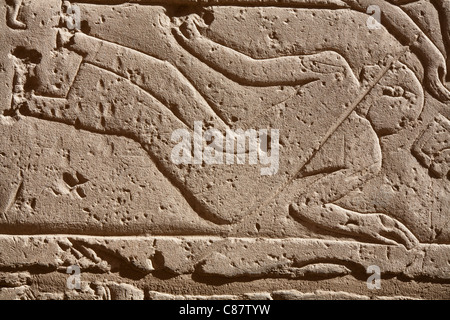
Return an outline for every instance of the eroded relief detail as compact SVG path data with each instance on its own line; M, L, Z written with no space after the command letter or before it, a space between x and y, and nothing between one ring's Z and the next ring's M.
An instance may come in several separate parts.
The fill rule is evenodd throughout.
M315 298L338 299L415 298L408 293L401 297L391 289L378 294L333 286L333 281L342 278L365 282L367 266L375 265L407 286L412 280L432 283L449 298L450 260L450 94L447 84L450 6L447 1L386 1L382 0L322 1L289 1L281 5L276 1L226 0L209 3L193 0L161 4L148 0L109 4L105 1L8 1L2 2L0 80L0 297L27 299L304 299ZM68 267L78 265L87 277L79 291L63 288L50 294L42 293L33 278L42 271L64 277ZM208 291L208 284L242 281L280 281L280 291L243 286L239 293ZM170 280L205 284L205 288L188 294L171 291ZM367 28L368 7L376 5L383 12L380 30ZM288 278L299 282L316 278L318 286L301 292L286 286ZM93 281L89 274L102 274L102 281ZM174 154L190 161L174 162ZM76 28L70 19L80 21ZM240 150L239 133L244 142Z
M450 165L449 151L450 145L450 121L444 117L439 115L427 128L413 146L413 151L418 159L425 167L429 168L431 174L437 178L444 178L450 179L449 175L450 171L449 165Z

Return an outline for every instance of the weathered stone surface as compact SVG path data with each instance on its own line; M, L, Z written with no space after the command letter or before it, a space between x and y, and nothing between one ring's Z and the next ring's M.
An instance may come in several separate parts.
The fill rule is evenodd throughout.
M153 0L110 1L0 0L0 254L0 299L167 299L171 300L236 299L450 299L450 92L447 87L447 58L450 53L450 6L448 0L416 1L364 0L172 0L164 2Z

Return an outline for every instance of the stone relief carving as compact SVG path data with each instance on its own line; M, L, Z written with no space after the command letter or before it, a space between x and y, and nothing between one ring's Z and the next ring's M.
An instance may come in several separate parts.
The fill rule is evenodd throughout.
M63 274L69 265L79 265L83 271L118 276L130 280L191 275L194 282L229 281L236 279L333 279L344 277L360 280L368 265L378 265L387 275L446 284L450 274L449 169L450 130L447 81L448 19L450 11L446 1L344 1L314 1L314 10L301 0L280 5L272 1L223 0L212 5L193 0L163 5L146 0L109 4L105 1L13 1L5 1L0 12L2 18L0 137L0 271L44 270ZM185 297L174 293L160 293L147 285L105 281L84 283L83 296L93 299ZM221 135L238 129L270 132L274 127L280 135L265 136L267 145L222 152ZM173 163L173 149L181 144L172 137L177 130L184 130L194 137L182 151L197 159L196 146L232 162L207 163L205 153L199 163ZM43 299L26 274L5 273L4 296ZM375 4L383 13L380 30L367 29L367 9ZM67 8L73 4L79 7L80 29L68 28ZM301 297L311 293L276 293L266 289L265 297ZM196 145L195 136L198 132L214 132L214 139ZM271 156L272 163L251 162L251 154ZM70 298L78 293L61 291L48 298ZM315 296L345 297L338 289ZM260 174L277 160L275 171L267 175ZM349 296L364 298L368 295L360 292ZM203 296L193 292L190 298Z

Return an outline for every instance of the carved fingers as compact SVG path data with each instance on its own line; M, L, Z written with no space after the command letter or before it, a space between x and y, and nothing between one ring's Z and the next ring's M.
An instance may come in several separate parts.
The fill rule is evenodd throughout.
M361 233L370 237L383 243L394 245L403 245L408 249L415 247L420 243L415 236L399 221L384 214L367 214L359 216L358 223L352 224L353 229L359 229Z
M8 24L11 28L18 29L26 29L27 25L26 24L22 22L17 20L17 17L23 0L13 0L12 5L12 7L8 7Z

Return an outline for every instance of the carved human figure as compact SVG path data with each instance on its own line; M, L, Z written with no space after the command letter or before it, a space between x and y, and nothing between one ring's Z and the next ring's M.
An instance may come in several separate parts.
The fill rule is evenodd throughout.
M170 159L173 144L170 140L170 133L179 128L193 129L195 121L203 122L206 127L211 126L223 132L230 128L212 109L202 96L182 74L169 63L131 49L78 32L73 35L60 30L57 41L60 45L52 56L63 61L72 61L66 73L56 77L68 80L63 83L48 84L45 80L46 72L38 72L42 67L38 65L36 75L42 78L35 90L25 93L26 99L16 107L23 114L66 123L95 132L128 136L139 142L167 175L185 190L191 199L217 198L213 193L207 194L198 183L193 184L186 177L193 174L222 181L228 169L224 167L215 169L214 176L202 169L176 165ZM313 82L316 90L321 90L328 84L335 89L328 89L334 94L320 97L328 109L321 112L339 115L343 104L330 104L339 96L341 100L346 100L348 96L357 92L358 83L346 61L338 54L330 51L309 55L256 60L228 48L221 46L199 35L184 43L187 49L191 40L201 55L213 46L218 48L219 60L212 55L204 55L202 60L215 65L218 69L242 85L255 86L275 86L280 85L303 86ZM219 223L234 223L248 212L235 204L235 212L231 210L229 205L218 208L213 201L206 209L198 205L197 210L204 212L212 220ZM289 124L284 122L275 125L293 139L300 134L305 141L306 136L293 126L287 130L282 129ZM310 130L326 131L327 125L318 123ZM292 145L291 154L300 154L299 145ZM229 195L230 201L241 201L245 200ZM255 128L250 121L243 126ZM178 32L178 38L182 43L182 33ZM313 138L304 143L314 144ZM268 184L274 184L273 180L266 179ZM155 81L154 74L158 74L158 81ZM344 95L342 88L349 91Z
M290 211L291 215L297 219L304 220L329 230L370 239L379 242L391 244L401 243L410 248L418 244L418 240L398 218L395 211L388 214L382 213L359 213L357 208L352 209L344 208L334 203L379 174L382 167L384 137L396 134L418 119L422 111L424 100L422 88L414 73L401 63L396 63L392 69L385 75L355 111L341 126L304 168L297 179L309 178L313 181L302 192L291 206Z
M303 219L331 230L368 237L373 240L388 243L402 243L411 248L417 243L417 239L401 222L384 214L363 214L338 207L333 203L378 174L381 168L382 158L379 137L396 133L406 126L409 121L415 121L419 116L423 107L423 88L413 72L401 63L396 63L370 92L366 99L338 128L296 177L296 179L314 176L318 177L306 189L301 190L296 201L291 207L291 214L297 218ZM202 36L196 26L202 22L195 18L187 20L181 28L184 32L177 32L177 36L193 55L204 57L210 66L244 83L258 72L254 65L247 63L244 56L214 42ZM366 68L366 75L380 72L379 67ZM295 72L295 61L284 61ZM280 77L262 72L261 77ZM236 73L233 64L242 66ZM282 81L284 72L279 72ZM302 67L297 64L297 69ZM333 68L339 68L336 64ZM283 70L282 66L277 70ZM316 62L316 66L321 64Z
M450 101L450 92L444 85L447 72L447 64L446 57L449 52L440 52L436 46L399 6L410 3L417 2L417 0L345 0L344 2L354 10L359 11L366 12L370 6L378 5L382 13L382 23L391 29L397 35L401 35L400 40L410 47L420 58L425 68L425 77L424 81L427 87L434 96L440 100L445 102ZM450 43L449 23L450 19L450 6L448 0L431 0L441 17L443 22L441 28L445 44L448 46ZM18 29L25 29L26 25L16 19L23 0L9 0L8 13L8 23L10 27ZM82 1L80 2L90 3L90 1ZM140 3L145 3L145 1L140 1Z
M70 51L62 47L60 52L76 52L83 57L80 67L75 69L76 74L68 77L73 83L59 99L32 95L20 109L30 115L62 121L95 131L130 136L139 141L154 158L158 158L167 172L181 182L186 174L185 170L168 161L170 151L167 147L167 137L161 137L160 127L170 131L182 124L192 129L194 121L203 121L222 131L228 126L210 110L209 106L193 87L182 81L176 69L167 63L143 54L78 32L59 42L67 43ZM339 229L331 220L319 220L314 214L324 205L332 206L333 201L362 184L378 172L381 160L377 134L391 134L401 129L400 120L407 119L414 120L421 111L419 84L413 73L401 65L396 67L411 86L407 91L399 86L384 88L380 96L392 96L401 102L398 113L387 112L390 116L385 119L376 107L352 113L338 129L330 140L340 136L344 144L353 147L349 150L343 149L330 152L339 153L344 151L345 162L327 163L332 172L310 189L323 191L327 184L333 183L335 187L331 194L297 200L300 205L308 203L309 210L302 211L303 217L330 228ZM173 29L178 41L193 55L201 58L206 64L242 84L253 86L289 85L294 86L312 83L344 83L349 97L356 95L360 85L344 59L334 52L325 52L304 56L294 56L257 60L214 42L201 35L196 26L203 21L189 16L179 30ZM374 239L392 243L392 237L409 246L416 241L402 224L384 215L360 215L346 211L336 213L335 218L346 217L348 222L359 217L364 228L352 228L344 231L369 235ZM304 139L309 135L299 129L304 116L298 117L299 108L312 100L296 103L290 111L293 118L297 116L299 127L287 128L282 119L268 113L264 115L268 126L285 129L291 139ZM335 97L329 94L328 103L322 101L330 115L339 116L341 106L330 103ZM113 102L107 107L104 100L94 98L111 83L114 90L107 94ZM314 158L300 174L311 175L315 172L322 172L325 168L314 168ZM318 122L315 126L302 124L314 134L323 129ZM83 99L99 102L99 106L83 105ZM88 83L97 83L101 87L91 91ZM355 137L348 131L354 126L360 135ZM117 76L128 79L134 86L120 81ZM332 91L337 96L341 87L336 84ZM156 83L150 75L159 74L160 81ZM156 97L156 101L146 96L145 91ZM295 148L287 155L295 156ZM381 236L382 232L391 234L387 237ZM349 179L352 183L342 184ZM223 217L215 216L219 221Z

